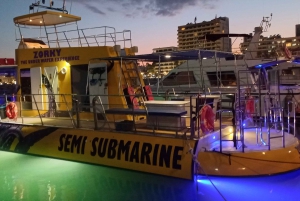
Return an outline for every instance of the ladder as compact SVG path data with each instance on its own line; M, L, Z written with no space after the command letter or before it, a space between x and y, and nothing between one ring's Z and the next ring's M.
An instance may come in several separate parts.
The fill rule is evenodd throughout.
M275 70L270 70L269 73L272 73L273 77L272 83L268 82L268 91L267 96L270 101L270 103L266 109L267 113L265 120L267 128L268 138L268 144L267 144L269 151L271 148L271 139L282 138L282 147L285 147L285 143L284 124L284 109L281 105L280 88L280 83L279 70L277 69L273 69ZM271 129L275 129L275 132L279 132L282 134L273 136L271 134Z
M120 66L121 70L124 80L126 87L132 87L134 90L135 98L136 96L139 103L140 101L140 103L146 100L146 96L143 87L143 81L139 71L137 61L131 60L124 60L123 62L121 58L120 62Z
M257 144L261 143L265 145L266 144L263 138L263 134L261 116L261 103L262 99L261 92L261 84L262 77L261 69L257 69L251 68L253 69L241 70L238 71L238 76L237 80L238 86L236 94L235 111L235 124L236 128L235 133L235 138L236 142L235 145L236 149L241 148L244 153L246 146L244 140L245 135L245 131L249 129L255 129ZM256 81L248 79L247 74L257 75ZM240 145L237 144L240 142ZM247 79L243 79L246 77Z

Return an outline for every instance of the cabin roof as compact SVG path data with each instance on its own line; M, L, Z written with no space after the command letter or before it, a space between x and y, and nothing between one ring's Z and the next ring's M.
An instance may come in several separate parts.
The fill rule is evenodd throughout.
M149 54L135 55L126 56L112 57L104 58L100 58L98 59L105 60L140 60L158 62L176 61L181 60L196 60L200 58L214 58L212 57L223 58L233 56L234 54L230 52L215 51L209 50L189 50L187 51L164 52L161 52Z
M14 23L19 25L34 26L50 26L63 24L67 23L76 22L81 20L81 17L61 12L51 11L47 10L45 11L37 12L25 15L19 16L14 18Z
M221 38L226 37L240 37L251 38L252 36L248 34L207 34L201 37L199 37L200 40L207 39L205 40L211 41L215 41Z

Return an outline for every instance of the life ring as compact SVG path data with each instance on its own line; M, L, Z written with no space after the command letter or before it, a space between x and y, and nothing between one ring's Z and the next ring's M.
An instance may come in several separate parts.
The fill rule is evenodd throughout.
M292 57L292 55L289 49L285 46L284 49L284 53L285 51L286 58L291 59Z
M253 116L253 114L255 110L255 104L254 100L252 96L251 96L246 100L246 104L245 111L246 109L245 113L245 117L248 118L252 118Z
M213 111L211 106L207 104L203 106L199 114L200 125L201 131L202 129L203 134L207 134L213 131L214 131L214 123L215 115Z
M6 107L6 116L10 119L15 119L15 120L17 119L17 115L18 111L17 106L14 102L10 102Z

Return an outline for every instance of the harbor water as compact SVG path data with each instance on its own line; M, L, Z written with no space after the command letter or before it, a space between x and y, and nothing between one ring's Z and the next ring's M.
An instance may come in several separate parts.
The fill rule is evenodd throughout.
M263 201L268 200L277 201L281 200L288 201L296 201L300 200L299 192L300 186L300 171L295 171L279 175L264 177L240 178L216 177L199 176L193 181L178 179L155 175L136 172L114 168L80 163L41 157L25 155L0 151L0 201L13 201L17 200L32 201L80 201L84 200L91 201L185 201L234 201L238 200L245 201Z

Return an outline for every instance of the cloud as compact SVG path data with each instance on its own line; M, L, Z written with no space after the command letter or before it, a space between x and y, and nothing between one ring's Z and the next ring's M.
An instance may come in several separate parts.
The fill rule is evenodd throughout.
M86 7L93 12L97 14L104 15L105 15L105 12L104 12L100 10L96 7L91 5L85 4Z
M201 9L213 9L216 7L216 3L220 0L109 0L111 1L103 0L72 0L77 3L82 4L88 9L94 13L102 15L106 15L107 11L112 12L122 12L125 16L130 17L140 15L145 16L149 15L164 16L174 16L178 14L183 10L193 7L197 6Z

